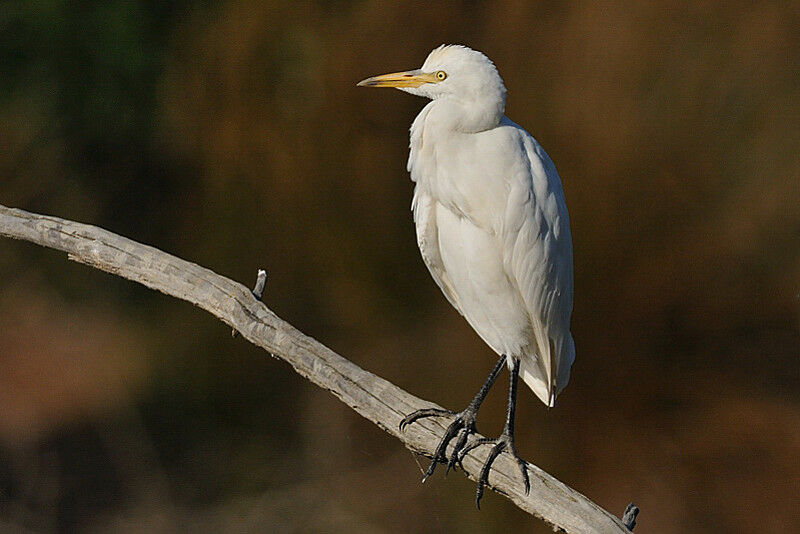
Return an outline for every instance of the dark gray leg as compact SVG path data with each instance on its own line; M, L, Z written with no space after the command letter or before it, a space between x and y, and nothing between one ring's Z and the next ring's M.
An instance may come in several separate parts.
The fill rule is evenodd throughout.
M434 473L437 462L448 463L448 473L458 460L458 454L465 445L469 435L475 432L475 424L477 411L497 378L506 361L506 356L502 355L499 359L478 392L463 412L457 413L449 410L437 409L425 409L414 412L403 419L399 426L401 431L408 425L422 418L434 416L455 416L454 420L449 425L433 456L432 461L423 478L423 482ZM458 437L449 460L445 456L447 445L457 434Z
M476 495L476 506L480 509L480 503L492 464L505 449L514 457L521 471L525 487L526 493L529 492L530 486L526 465L516 452L514 444L514 425L517 389L519 373L519 360L513 359L510 371L510 377L507 412L506 420L502 434L496 439L485 438L474 441L467 446L460 449L456 461L460 463L468 452L479 446L485 444L494 444L481 470L478 480Z

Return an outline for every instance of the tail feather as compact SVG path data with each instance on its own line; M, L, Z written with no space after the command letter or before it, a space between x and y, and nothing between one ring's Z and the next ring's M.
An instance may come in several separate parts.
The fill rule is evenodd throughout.
M537 397L548 407L553 407L557 396L564 388L569 380L571 366L575 357L574 341L569 333L564 340L549 340L544 350L520 357L520 375Z

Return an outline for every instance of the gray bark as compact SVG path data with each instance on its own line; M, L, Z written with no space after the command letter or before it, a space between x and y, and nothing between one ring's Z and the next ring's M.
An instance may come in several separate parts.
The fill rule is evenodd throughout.
M297 372L317 385L330 391L358 413L401 441L410 450L431 457L444 431L443 422L436 418L422 420L399 432L398 426L402 418L415 410L438 406L408 393L389 382L359 367L279 318L242 285L200 266L94 226L10 208L0 205L0 235L31 242L68 253L70 259L138 283L189 302L209 312L240 333L247 340L289 363ZM508 454L504 453L496 460L489 477L489 487L504 495L522 509L569 533L630 533L620 520L587 498L534 465L528 464L531 486L529 495L525 493L518 467ZM481 447L468 454L463 463L466 475L475 481L489 448Z

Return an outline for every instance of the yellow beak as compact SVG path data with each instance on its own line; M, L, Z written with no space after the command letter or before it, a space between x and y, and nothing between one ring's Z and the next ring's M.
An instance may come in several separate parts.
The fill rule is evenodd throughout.
M437 81L434 75L415 70L416 71L409 71L399 72L381 75L365 79L358 83L357 86L380 87L390 87L401 88L408 87L415 88L427 83L435 83Z

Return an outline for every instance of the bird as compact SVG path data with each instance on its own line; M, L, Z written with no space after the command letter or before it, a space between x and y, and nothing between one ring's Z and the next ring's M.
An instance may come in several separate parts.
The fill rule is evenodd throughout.
M504 450L511 454L519 466L526 493L531 489L526 464L517 453L514 440L514 422L519 377L547 407L553 407L557 396L567 384L576 352L569 325L573 306L573 254L568 212L562 185L554 164L539 143L524 129L505 116L506 87L493 62L481 52L462 45L442 45L430 52L420 69L380 75L361 80L357 86L393 88L430 99L414 120L410 130L410 146L407 168L414 185L412 208L418 245L425 265L450 304L462 315L485 343L499 356L487 379L464 410L422 409L407 415L400 423L401 430L424 417L452 417L422 481L433 475L437 463L447 463L447 471L462 464L463 457L478 446L492 446L477 481L476 502L478 509L494 461ZM476 414L504 366L509 370L508 402L504 427L499 437L468 440L476 431ZM447 446L455 440L448 459Z

